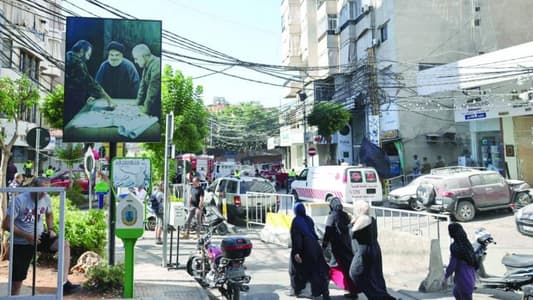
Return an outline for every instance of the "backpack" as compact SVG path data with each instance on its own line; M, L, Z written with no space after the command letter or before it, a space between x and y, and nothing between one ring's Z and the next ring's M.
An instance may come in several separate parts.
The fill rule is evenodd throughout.
M158 195L157 191L156 193L152 193L152 194L149 199L151 209L157 214L158 214L162 215L164 209L162 203L160 203L157 197L157 193Z

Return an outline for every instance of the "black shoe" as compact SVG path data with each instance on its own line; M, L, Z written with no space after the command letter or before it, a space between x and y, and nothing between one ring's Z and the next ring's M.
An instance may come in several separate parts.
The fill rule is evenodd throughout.
M301 291L299 291L297 292L292 289L289 289L291 290L285 292L286 295L289 296L293 297L297 297L301 295Z
M348 293L343 295L345 297L343 298L354 299L358 299L358 294L351 293Z
M78 292L81 288L81 286L77 284L73 284L69 281L68 281L64 284L63 285L63 295L69 295Z

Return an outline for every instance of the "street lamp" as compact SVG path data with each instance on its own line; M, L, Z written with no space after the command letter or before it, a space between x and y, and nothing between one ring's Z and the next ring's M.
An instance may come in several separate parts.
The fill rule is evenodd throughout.
M303 134L304 154L304 167L307 167L307 143L306 139L307 131L306 109L305 98L306 100L307 96L306 94L303 90L299 92L298 91L298 96L303 105Z

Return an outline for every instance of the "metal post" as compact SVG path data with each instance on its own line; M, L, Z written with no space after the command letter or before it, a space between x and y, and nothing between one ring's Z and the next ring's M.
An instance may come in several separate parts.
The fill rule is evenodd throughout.
M36 151L35 169L36 167L35 173L35 177L39 176L39 166L40 142L40 129L38 126L36 129L36 146L35 153Z
M163 218L163 236L162 259L162 267L167 267L167 240L168 232L167 234L169 215L168 188L169 184L168 178L169 176L169 159L170 149L172 141L174 128L174 117L173 112L166 115L166 123L165 142L164 175L164 188L163 195L164 193L163 202L164 211Z
M115 228L116 222L115 218L116 210L116 202L115 195L112 190L112 186L109 195L109 212L108 221L109 225L108 236L109 240L108 257L108 264L112 267L115 263ZM110 152L110 162L116 156L117 148L116 142L109 142Z

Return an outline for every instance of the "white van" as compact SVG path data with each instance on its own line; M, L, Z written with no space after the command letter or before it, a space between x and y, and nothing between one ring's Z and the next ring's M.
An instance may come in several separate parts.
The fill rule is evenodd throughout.
M329 197L339 197L343 202L352 203L357 200L363 200L369 202L373 205L381 205L383 200L383 193L382 186L377 172L373 167L351 166L324 166L312 167L304 169L291 184L291 192L294 196L296 201L302 200L309 201L329 201Z

